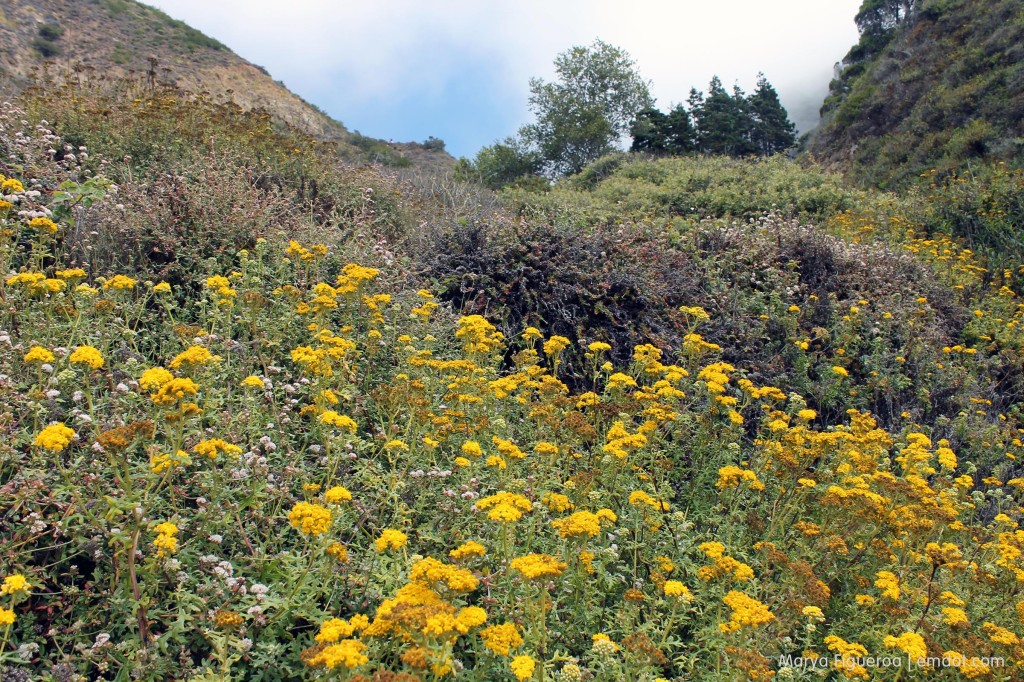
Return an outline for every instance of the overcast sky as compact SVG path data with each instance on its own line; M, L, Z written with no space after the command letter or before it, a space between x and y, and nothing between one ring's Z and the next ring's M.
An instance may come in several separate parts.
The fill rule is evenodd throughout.
M530 119L527 103L530 77L552 78L554 56L574 45L588 45L597 37L629 52L663 110L686 99L691 86L703 90L716 73L727 87L735 83L750 92L759 70L764 72L801 128L812 126L835 64L858 38L853 19L861 0L465 0L144 0L222 42L244 58L267 69L273 77L344 124L366 135L398 141L423 141L429 136L441 137L455 156L472 156L481 147L513 133Z

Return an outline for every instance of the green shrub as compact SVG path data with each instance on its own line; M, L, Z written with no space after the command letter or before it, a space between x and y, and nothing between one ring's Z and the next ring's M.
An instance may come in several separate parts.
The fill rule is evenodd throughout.
M38 32L39 37L44 40L53 42L61 38L64 33L64 29L59 24L53 23L45 23L40 25Z

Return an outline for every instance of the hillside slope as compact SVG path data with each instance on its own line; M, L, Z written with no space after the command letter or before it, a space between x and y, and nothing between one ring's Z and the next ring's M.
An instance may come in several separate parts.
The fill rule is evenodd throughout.
M930 0L899 4L866 0L857 18L862 30L862 41L850 51L823 107L823 125L811 135L807 147L811 154L831 167L849 169L856 179L890 186L934 168L941 173L973 160L1010 160L1020 153L1024 141L1024 5L1014 0L971 2L964 0ZM874 31L868 26L874 10L892 5L892 17L880 19ZM911 11L903 15L904 5Z
M345 159L404 166L449 168L455 160L440 149L424 155L416 144L401 145L352 134L341 124L273 79L263 67L247 62L218 41L152 7L130 0L0 0L0 92L12 93L28 83L43 78L105 81L125 77L139 78L140 82L166 83L194 93L210 93L214 98L233 101L244 109L264 109L278 119L315 138L334 142Z

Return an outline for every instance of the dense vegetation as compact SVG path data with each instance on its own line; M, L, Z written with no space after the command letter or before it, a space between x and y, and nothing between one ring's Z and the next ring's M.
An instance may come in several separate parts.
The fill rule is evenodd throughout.
M1007 179L974 179L898 195L850 189L840 178L781 159L603 157L548 191L513 188L498 196L445 180L344 167L330 150L256 115L171 91L107 92L69 88L32 92L0 115L0 300L0 678L15 680L559 679L622 680L818 679L805 661L828 657L826 674L845 679L1015 679L1022 652L1024 533L1021 529L1024 342L1019 271L992 269L944 229L978 209L969 197L986 196L985 214L1015 210ZM900 656L902 669L871 667L866 656Z
M923 173L936 172L941 176L958 172L965 164L1020 159L1024 126L1024 6L1013 0L974 2L966 0L865 0L858 18L862 39L849 53L823 107L824 125L811 138L808 150L821 161L848 169L852 177L868 183L886 186L904 185Z

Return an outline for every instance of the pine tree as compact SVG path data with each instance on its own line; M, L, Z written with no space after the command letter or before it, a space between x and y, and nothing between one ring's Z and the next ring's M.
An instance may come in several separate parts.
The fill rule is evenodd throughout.
M769 156L786 150L796 145L796 130L780 100L776 91L763 74L759 72L756 89L747 99L746 104L751 120L751 133L750 140L753 150L760 155Z
M664 128L665 146L668 153L675 155L685 154L694 151L696 146L695 135L689 112L682 104L677 104L671 109L666 117Z
M750 126L749 117L746 112L746 101L739 89L735 88L732 96L727 92L718 77L714 76L709 84L707 95L691 90L692 114L695 123L697 146L703 153L737 156L749 153L751 149L748 139Z
M682 155L694 151L695 147L694 133L689 113L684 105L678 103L666 114L654 108L648 108L641 111L631 127L633 142L630 150L634 152L644 152L652 154Z
M666 138L666 132L669 117L657 109L649 107L640 111L629 129L633 140L630 151L635 152L644 152L654 154L667 153Z

